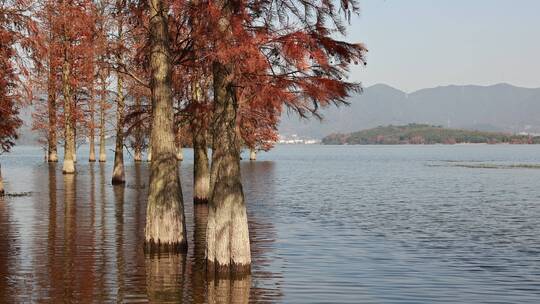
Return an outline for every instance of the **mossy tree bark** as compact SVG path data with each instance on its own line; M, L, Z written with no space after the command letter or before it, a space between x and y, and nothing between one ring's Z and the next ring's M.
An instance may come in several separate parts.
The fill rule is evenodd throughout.
M240 142L237 127L237 115L238 105L234 85L231 81L230 67L217 62L213 63L214 92L214 107L212 131L213 141L211 195L209 203L209 216L207 230L207 258L209 275L241 275L250 273L251 257L247 215L240 173Z
M56 76L53 62L52 53L49 56L49 65L48 88L48 118L49 122L48 139L48 162L58 162L57 147L57 135L56 131L57 125L57 121L56 88Z
M172 92L171 87L171 69L168 33L168 8L165 1L159 0L149 0L150 20L150 54L152 109L152 161L150 167L150 176L145 235L145 249L150 252L161 251L187 251L187 241L183 201L176 157Z
M105 126L106 104L106 80L104 76L101 76L101 84L102 84L100 100L100 137L99 158L99 162L106 162L105 135Z
M73 105L71 87L69 81L71 70L70 64L67 59L65 54L64 59L62 67L62 82L64 102L64 111L65 129L64 142L65 146L64 151L63 174L71 174L75 173L74 159L75 149L75 140L73 112L72 105Z

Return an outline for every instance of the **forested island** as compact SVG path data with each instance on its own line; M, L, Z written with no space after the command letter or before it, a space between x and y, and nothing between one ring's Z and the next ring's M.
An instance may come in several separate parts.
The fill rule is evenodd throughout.
M516 144L536 144L540 143L540 136L519 135L496 132L487 132L471 130L445 128L441 126L436 126L424 124L409 124L401 126L381 126L374 128L351 133L336 133L328 135L322 139L322 144L329 145L370 145L381 144L386 145L409 144L446 144L469 143L480 143L497 144L501 143Z

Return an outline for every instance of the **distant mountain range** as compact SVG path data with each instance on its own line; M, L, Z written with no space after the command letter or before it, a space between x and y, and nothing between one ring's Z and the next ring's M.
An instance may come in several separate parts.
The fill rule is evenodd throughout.
M417 123L473 130L517 133L521 132L540 133L540 88L533 89L517 87L507 84L498 84L490 86L479 86L473 85L459 86L455 85L424 89L409 93L405 92L384 84L378 84L365 88L361 94L354 95L349 98L350 106L333 107L322 110L323 118L322 122L315 119L309 120L301 120L294 114L284 114L279 129L281 135L289 135L296 134L300 137L307 137L319 139L332 133L347 133L387 125L405 125L411 123ZM21 139L19 143L34 143L37 136L31 132L31 109L22 109L21 115L26 125L20 129Z
M324 121L313 120L309 121L299 119L292 114L284 114L279 130L281 134L286 135L296 134L302 137L321 138L332 133L346 133L386 125L405 125L411 123L418 123L473 130L517 133L521 132L534 133L540 133L540 88L533 89L517 87L507 84L498 84L490 86L481 86L471 85L459 86L455 85L424 89L410 93L406 93L390 86L382 84L378 84L364 89L363 93L352 96L348 99L350 106L334 107L323 110Z

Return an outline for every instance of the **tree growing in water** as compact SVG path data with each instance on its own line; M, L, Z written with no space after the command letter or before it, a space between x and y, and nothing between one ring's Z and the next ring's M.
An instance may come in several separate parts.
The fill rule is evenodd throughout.
M27 14L30 8L30 2L21 0L13 0L0 2L0 154L7 152L14 146L17 138L17 129L22 123L18 116L20 107L26 98L31 99L31 94L29 89L25 85L24 78L19 75L24 75L28 76L28 72L18 50L30 51L33 47L33 41L28 37L36 35L36 26L32 19ZM4 191L3 179L0 164L0 195L4 195Z
M156 251L187 251L187 241L183 204L183 200L176 157L173 104L171 85L171 69L168 26L168 14L169 8L166 1L158 0L148 0L149 16L149 34L151 79L150 83L152 104L152 132L151 136L152 148L152 161L150 165L150 178L145 235L146 250L151 252Z
M318 117L318 109L327 105L344 103L350 92L359 89L358 85L344 80L351 62L362 62L365 49L362 45L335 40L331 36L337 32L344 33L339 11L348 13L357 11L357 3L345 0L338 7L332 2L322 2L306 0L285 0L274 6L272 2L228 1L213 1L208 7L206 28L214 47L212 52L213 94L214 99L211 130L213 147L211 177L211 191L207 232L207 258L209 275L249 273L251 260L246 210L240 175L240 138L237 121L243 105L247 109L262 109L272 127L272 114L277 117L283 104L306 118L310 113Z

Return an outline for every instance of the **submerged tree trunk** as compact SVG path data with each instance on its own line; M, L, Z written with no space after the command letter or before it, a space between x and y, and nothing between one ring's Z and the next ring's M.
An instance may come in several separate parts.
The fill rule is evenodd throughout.
M147 217L145 233L145 249L150 252L161 251L187 251L187 241L183 201L176 157L176 150L174 129L173 104L171 86L171 69L168 33L168 8L163 0L149 0L150 14L150 58L152 102L152 161L150 167L149 193L147 207Z
M99 162L106 162L105 138L105 125L106 103L106 81L104 77L102 77L102 88L100 104L100 133Z
M67 58L64 58L64 62L62 68L62 81L64 100L64 109L65 131L64 142L65 146L64 151L63 174L71 174L75 173L74 159L75 149L75 137L73 125L73 116L71 88L69 83L70 73L70 64L67 60Z
M251 279L251 275L247 275L239 278L208 280L207 285L207 304L250 304Z
M123 92L123 86L122 77L117 73L117 117L116 138L115 155L113 172L112 179L112 184L124 184L125 182L124 162L123 157L123 152L124 140L123 142L124 112L125 102Z
M3 181L1 167L1 163L0 165L0 196L2 196L6 193L5 192Z
M210 275L226 275L230 274L241 275L250 273L251 258L248 226L246 209L240 174L240 143L238 135L236 118L238 107L235 89L231 81L230 68L216 61L213 65L214 91L214 108L212 132L213 139L212 172L212 182L207 233L207 251L208 271Z
M253 148L251 148L250 151L250 161L255 161L257 156L256 157L257 153L256 150Z
M93 88L92 91L90 105L90 122L89 135L90 147L89 158L89 162L94 162L96 161L95 152L95 110L94 97Z
M185 282L186 278L186 255L180 254L165 254L158 256L147 255L144 259L146 278L146 294L150 303L184 303L185 296L188 292L187 287Z
M48 141L48 162L58 162L57 147L57 135L56 130L57 126L56 123L57 119L56 90L56 77L53 65L51 61L52 59L52 55L50 55L49 64L48 89L48 116L49 120Z

